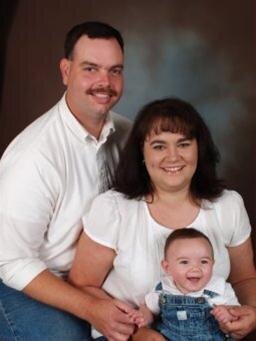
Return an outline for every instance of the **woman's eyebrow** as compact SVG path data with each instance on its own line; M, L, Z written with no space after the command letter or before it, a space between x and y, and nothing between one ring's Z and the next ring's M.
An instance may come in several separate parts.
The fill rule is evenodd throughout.
M152 140L150 143L150 145L157 143L163 143L161 144L167 143L165 141L160 139L155 139L157 140Z

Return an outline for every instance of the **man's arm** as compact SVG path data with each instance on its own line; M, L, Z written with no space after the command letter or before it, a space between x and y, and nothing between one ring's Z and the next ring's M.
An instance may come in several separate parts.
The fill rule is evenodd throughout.
M129 308L129 306L118 300L112 300L106 297L99 299L92 295L88 294L77 288L60 278L54 275L50 271L46 270L41 273L26 286L23 291L29 296L42 302L68 312L80 318L88 321L98 329L101 332L106 335L111 335L112 340L122 341L128 339L127 335L132 333L133 329L129 324L130 320L126 312Z
M60 309L71 313L83 319L88 319L90 314L90 309L93 303L93 300L91 296L85 294L80 290L74 287L62 279L58 277L53 274L48 270L44 270L26 286L22 291L34 299L44 303Z

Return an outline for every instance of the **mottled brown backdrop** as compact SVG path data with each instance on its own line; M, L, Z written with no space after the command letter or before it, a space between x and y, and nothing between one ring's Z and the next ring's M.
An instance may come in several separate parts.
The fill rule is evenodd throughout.
M0 46L2 52L0 58L0 155L12 138L28 124L55 103L63 93L58 63L63 54L63 43L65 34L70 27L85 20L100 20L105 21L119 28L125 38L126 62L125 68L126 84L124 96L115 109L120 113L133 118L138 110L145 102L166 96L178 96L191 102L198 108L208 123L222 155L220 174L226 178L230 187L242 193L253 227L256 221L256 160L255 141L256 126L255 109L256 105L255 84L255 8L253 0L225 0L221 1L207 0L160 0L156 1L146 0L44 0L1 0L0 5Z

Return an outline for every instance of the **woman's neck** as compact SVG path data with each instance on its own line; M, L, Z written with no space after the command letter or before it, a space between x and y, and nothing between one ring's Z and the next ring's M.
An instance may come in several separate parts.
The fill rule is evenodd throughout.
M183 189L178 191L172 192L163 191L159 190L156 191L148 197L149 201L157 203L166 204L175 206L176 205L180 205L186 203L196 204L196 203L188 189Z
M158 191L151 196L146 198L147 200L149 210L152 217L155 220L160 224L167 227L174 229L188 226L194 221L200 210L200 201L196 202L188 191L181 191L173 193L161 192Z

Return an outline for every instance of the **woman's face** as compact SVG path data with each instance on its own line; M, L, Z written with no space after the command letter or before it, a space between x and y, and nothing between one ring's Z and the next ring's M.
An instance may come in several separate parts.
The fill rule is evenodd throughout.
M157 134L152 131L146 138L144 144L143 151L145 163L147 170L154 188L156 192L174 192L185 191L189 192L189 190L192 178L196 170L198 158L198 145L196 139L189 139L185 136L179 133L163 132Z

